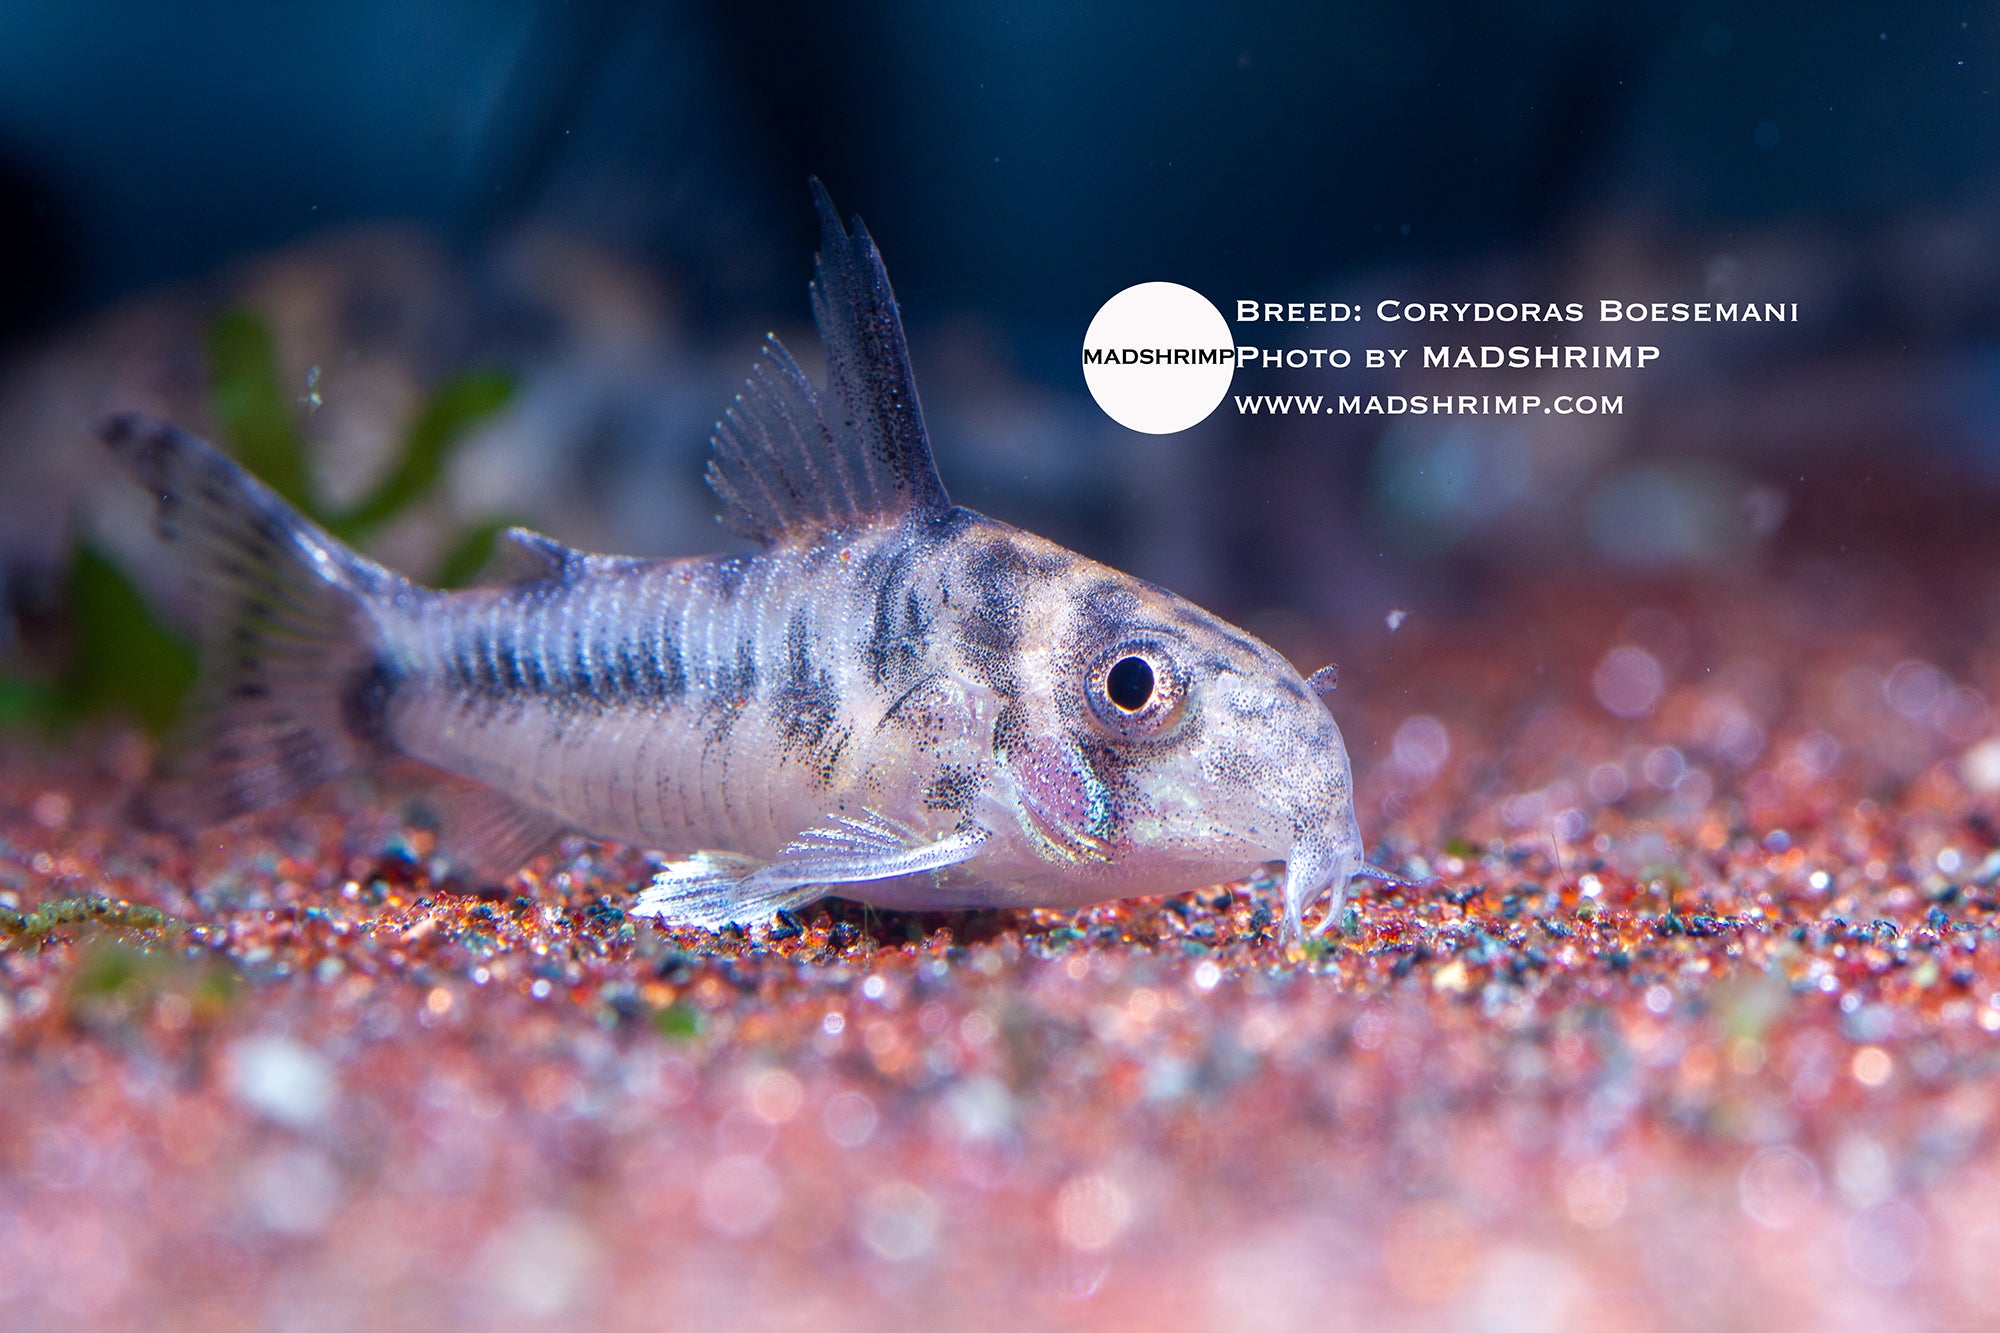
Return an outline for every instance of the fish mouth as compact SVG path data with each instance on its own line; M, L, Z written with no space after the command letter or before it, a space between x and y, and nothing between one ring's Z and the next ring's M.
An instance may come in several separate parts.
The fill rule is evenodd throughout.
M1295 843L1287 859L1284 889L1285 937L1294 941L1307 935L1304 925L1305 911L1324 896L1329 900L1323 914L1310 931L1311 938L1323 935L1342 914L1350 881L1363 867L1357 839L1322 840L1302 839Z

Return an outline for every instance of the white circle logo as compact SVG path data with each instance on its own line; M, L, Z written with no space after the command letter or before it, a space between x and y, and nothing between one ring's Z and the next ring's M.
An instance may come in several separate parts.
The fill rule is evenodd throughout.
M1235 369L1235 348L1229 325L1219 310L1200 293L1174 282L1147 282L1122 290L1103 305L1086 332L1082 358L1085 381L1097 403L1112 419L1135 431L1160 435L1185 430L1207 418L1225 398Z

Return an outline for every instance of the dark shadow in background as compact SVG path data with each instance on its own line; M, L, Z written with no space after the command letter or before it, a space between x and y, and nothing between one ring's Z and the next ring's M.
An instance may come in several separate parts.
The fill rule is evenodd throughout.
M795 255L811 237L799 183L817 172L892 245L902 285L936 314L971 308L1017 326L1071 325L1121 284L1168 275L1195 285L1283 294L1329 272L1530 245L1584 215L1639 209L1675 228L1762 224L1861 230L1907 210L1968 198L1992 187L2000 115L1990 88L1996 34L1975 6L1816 5L1286 5L1241 9L1182 3L1143 7L702 5L473 3L159 7L128 0L84 8L25 0L0 17L0 140L43 169L10 178L9 235L67 216L74 263L17 262L39 285L7 317L16 327L45 322L338 222L384 217L420 220L464 240L525 217L546 217L686 276L703 314L729 320L791 292Z
M1046 453L1091 451L1093 483L965 446L950 480L959 495L1198 595L1242 591L1339 612L1403 596L1381 570L1437 554L1398 536L1422 529L1488 557L1566 520L1630 462L1702 441L1748 487L1790 447L1828 452L1826 430L1795 410L1877 375L1883 412L1844 411L1850 456L1888 439L1942 457L1959 448L2000 475L2000 396L1979 387L2000 358L2000 95L2000 17L1969 2L1911 7L1887 3L1377 4L934 5L908 0L861 6L356 0L282 7L19 1L0 9L0 236L9 253L0 333L18 347L98 307L328 228L380 218L417 221L469 259L520 224L548 224L664 273L695 347L747 348L761 330L799 320L812 225L803 180L814 173L880 237L921 353L928 406L951 410L986 376L1012 394L998 432L1058 420ZM1209 422L1160 454L1121 453L1083 396L1076 349L1091 313L1123 285L1166 277L1229 299L1353 298L1380 282L1427 284L1443 297L1595 295L1537 290L1611 239L1685 286L1704 255L1747 244L1779 272L1795 251L1815 323L1798 341L1746 350L1705 334L1676 352L1669 408L1604 435L1596 471L1482 529L1478 513L1433 506L1426 520L1383 479L1385 457L1415 476L1450 440L1398 438L1390 422ZM1713 398L1745 440L1793 440L1756 459L1682 409ZM1176 472L1148 493L1134 476L1154 456ZM946 351L977 345L955 382ZM1498 422L1470 450L1495 457ZM1037 418L1034 392L1068 405Z

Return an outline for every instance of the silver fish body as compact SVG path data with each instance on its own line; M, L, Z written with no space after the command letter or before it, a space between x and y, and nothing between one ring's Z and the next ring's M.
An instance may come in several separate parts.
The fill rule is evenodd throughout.
M1330 894L1329 921L1363 864L1345 748L1331 714L1299 674L1267 646L1170 593L947 501L932 463L893 297L867 232L842 228L821 192L822 246L812 295L830 374L820 390L775 342L717 433L710 477L731 526L762 543L755 554L662 561L580 554L531 532L508 534L520 577L499 586L444 593L419 587L341 546L210 447L164 424L128 415L107 425L110 446L159 499L162 526L206 588L204 709L150 808L156 822L195 828L287 799L331 777L391 758L419 760L461 780L443 835L463 874L502 877L566 829L655 849L672 858L634 910L701 925L756 920L831 893L894 908L1080 904L1202 887L1270 861L1286 861L1285 921L1295 935L1307 904Z

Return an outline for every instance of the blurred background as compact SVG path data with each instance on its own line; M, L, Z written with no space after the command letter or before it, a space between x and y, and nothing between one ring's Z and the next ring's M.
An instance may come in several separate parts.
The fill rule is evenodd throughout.
M2000 312L2000 7L1967 3L1763 3L844 4L4 0L0 5L0 1256L0 1323L10 1327L494 1327L879 1327L907 1304L912 1327L1310 1329L1328 1321L1479 1329L1751 1327L2000 1327L2000 1215ZM183 845L116 833L151 746L115 714L164 725L193 664L144 607L177 605L140 496L90 438L107 410L144 407L213 437L348 541L425 580L476 578L500 525L525 521L579 547L665 555L727 548L700 474L709 431L774 329L810 366L811 175L877 235L901 301L944 480L955 498L1174 588L1259 631L1306 669L1334 659L1368 856L1425 884L1367 886L1312 950L1283 951L1259 886L1088 910L934 918L815 907L799 932L656 930L624 916L649 857L571 840L496 899L442 893L420 863L428 838L389 780ZM1242 393L1620 393L1622 416L1250 418L1225 408L1182 435L1134 435L1090 401L1078 357L1090 316L1128 284L1164 278L1234 301L1785 301L1797 324L1359 329L1251 326L1255 343L1657 343L1642 373L1240 372Z
M162 411L279 470L322 519L417 575L466 577L497 524L523 520L577 545L663 555L725 546L699 475L708 431L771 329L813 363L805 290L814 238L809 174L877 235L902 304L942 472L955 498L1159 581L1293 644L1384 634L1391 609L1429 616L1473 606L1493 581L1547 569L1733 573L1796 558L1907 560L1992 524L2000 416L2000 13L1974 4L1465 4L850 6L508 2L157 5L16 0L0 9L0 658L19 679L65 669L83 546L148 582L133 497L106 487L89 426L115 405ZM1623 393L1622 417L1249 419L1225 409L1181 436L1138 436L1105 419L1085 393L1077 356L1090 315L1114 291L1153 278L1192 284L1229 311L1236 299L1774 300L1799 303L1797 325L1414 329L1402 342L1641 341L1664 348L1654 369L1551 378L1541 387ZM1247 391L1536 391L1534 379L1422 372L1340 378L1240 372Z

